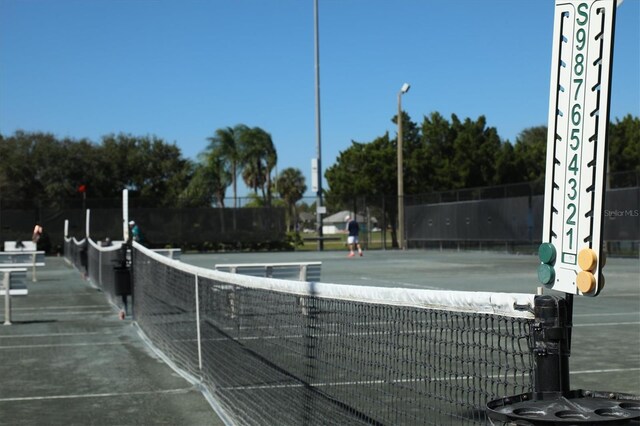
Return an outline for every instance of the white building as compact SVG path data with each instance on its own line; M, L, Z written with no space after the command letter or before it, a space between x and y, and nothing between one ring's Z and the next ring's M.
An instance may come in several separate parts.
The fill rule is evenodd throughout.
M347 215L353 217L353 213L347 210L344 210L327 217L323 219L323 235L337 234L338 233L344 232L346 225L345 219ZM356 220L360 225L362 230L366 222L366 218L359 214L356 216Z

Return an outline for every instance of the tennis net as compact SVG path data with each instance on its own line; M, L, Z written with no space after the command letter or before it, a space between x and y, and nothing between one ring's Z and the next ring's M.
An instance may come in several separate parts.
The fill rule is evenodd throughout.
M88 267L86 254L88 242L86 238L79 240L73 237L64 237L64 253L65 259L82 273L86 273Z
M116 286L116 268L126 266L126 246L123 250L122 241L113 242L106 246L95 242L91 239L87 239L87 251L88 267L87 274L92 284L103 291L111 303L121 309L127 311L126 302L127 298L118 297Z
M162 256L134 242L133 249L133 297L135 320L148 338L178 367L199 379L235 425L408 424L486 424L485 406L489 400L531 391L533 368L531 332L534 295L379 288L290 281L233 274L191 266Z

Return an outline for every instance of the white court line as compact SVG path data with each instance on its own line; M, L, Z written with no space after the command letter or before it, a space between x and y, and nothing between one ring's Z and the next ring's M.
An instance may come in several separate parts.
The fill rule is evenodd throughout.
M167 394L173 394L186 393L192 391L194 388L180 388L176 389L151 391L128 392L116 393L103 393L95 394L65 395L44 396L24 397L0 398L0 403L5 402L36 401L37 400L51 400L70 399L91 398L118 397L125 396L144 395Z
M602 297L603 299L610 298L622 298L620 297L627 298L636 298L640 296L640 294L638 293L607 293Z
M42 311L38 311L39 317L48 316L55 315L53 316L74 315L100 314L113 313L113 308L108 310L85 311L81 311L73 312L75 311L67 312L58 312ZM24 313L23 316L28 314Z
M105 305L75 305L73 306L58 306L36 307L31 307L13 308L14 311L22 310L25 311L32 310L36 310L40 311L44 309L51 310L72 309L95 308L105 308Z
M38 294L38 298L41 299L56 299L67 298L70 296L90 296L96 294L95 292L67 292L65 293L42 293ZM91 289L94 290L96 289Z
M437 330L415 331L399 331L395 330L391 332L389 331L368 332L370 331L361 332L341 333L330 333L313 336L316 338L329 338L351 336L374 336L387 335L391 336L408 335L422 335L434 333ZM272 335L246 336L231 338L226 337L210 338L202 338L201 342L212 342L243 341L266 340L291 339L301 339L309 336L301 334L289 334L287 335ZM177 342L193 342L198 341L195 339L176 339Z
M3 335L5 336L0 335L0 339L7 338L21 338L44 337L50 337L71 336L94 335L111 335L115 333L109 332L82 332L80 333L61 333L39 334L33 334L11 335Z
M612 326L633 325L640 325L640 321L636 321L634 322L627 322L605 323L600 323L578 324L573 324L573 327L589 327L608 326Z
M322 338L326 338L350 336L368 336L391 335L424 335L437 333L439 330L434 329L420 330L408 330L404 331L395 329L384 331L373 331L367 330L359 332L337 333L326 333L317 335L314 337ZM268 340L281 339L298 339L306 336L303 334L287 334L279 335L271 334L267 335L236 337L232 339L226 337L212 338L203 338L202 341L220 341L222 342L231 340L236 341ZM590 327L611 326L634 325L640 325L640 321L635 322L598 323L580 324L574 324L573 327ZM252 330L269 329L274 327L243 327L242 330ZM185 341L183 342L197 341L194 339L179 339L175 341ZM279 329L298 327L296 326L280 327ZM235 328L225 327L224 330L235 330Z
M576 314L574 313L573 317L590 317L611 316L619 316L636 315L640 315L640 311L632 311L628 312L606 313L594 313Z
M427 377L410 379L388 380L381 379L375 380L351 381L335 382L326 382L312 383L311 386L317 387L336 386L371 385L384 384L397 384L408 383L431 382L437 382L454 380L456 381L472 379L475 376L460 376L455 378L449 377L432 378ZM304 384L294 383L289 384L273 385L238 386L228 387L222 387L219 389L235 391L266 389L293 388L297 388L304 387ZM621 372L638 371L640 368L629 368L625 369L613 369L589 370L572 372L569 374L583 374L602 373ZM493 375L481 378L486 378L493 379L503 376Z
M56 344L46 344L24 345L0 346L0 350L11 349L19 349L42 348L69 347L94 346L122 345L128 342L117 341L119 342L98 342L76 343L72 343L64 344L66 343Z
M640 367L636 368L627 368L607 369L591 370L575 371L571 371L570 373L571 375L578 374L593 374L606 373L621 372L640 371Z

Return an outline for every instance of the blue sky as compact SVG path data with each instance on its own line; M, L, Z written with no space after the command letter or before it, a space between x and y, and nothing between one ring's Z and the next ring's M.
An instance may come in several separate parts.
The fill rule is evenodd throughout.
M278 170L293 166L303 170L310 188L311 158L316 157L314 35L313 0L0 0L0 133L7 136L18 130L51 132L60 137L88 138L98 143L103 135L122 132L137 135L155 135L180 147L185 157L195 159L216 129L241 123L262 128L271 134L279 154ZM348 148L352 140L366 143L388 131L395 138L396 128L391 121L397 110L397 93L404 82L411 83L411 89L403 98L403 109L417 122L435 110L449 118L453 112L462 118L485 115L489 126L495 126L503 139L513 141L524 128L547 124L554 0L319 0L322 157L323 170L333 164L340 152ZM612 87L611 118L640 114L640 0L625 0L617 14Z

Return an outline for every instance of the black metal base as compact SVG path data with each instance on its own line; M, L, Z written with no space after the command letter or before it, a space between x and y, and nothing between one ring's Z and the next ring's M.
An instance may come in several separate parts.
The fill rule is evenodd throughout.
M487 404L487 414L491 419L519 425L613 425L640 424L640 396L636 395L620 393L583 390L574 390L564 396L559 394L544 394L528 393L492 401Z

